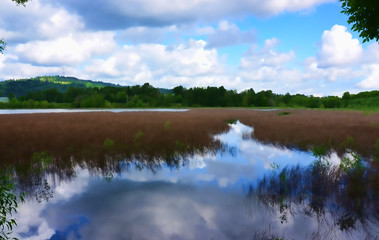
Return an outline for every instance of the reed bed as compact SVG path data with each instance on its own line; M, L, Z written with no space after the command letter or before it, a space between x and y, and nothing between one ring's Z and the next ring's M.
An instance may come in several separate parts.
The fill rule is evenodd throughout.
M216 145L211 135L227 131L229 127L227 122L233 119L238 119L243 123L254 128L253 137L261 142L283 146L307 149L313 146L323 145L341 152L351 149L365 156L372 156L375 152L375 144L379 137L379 114L366 115L360 112L335 111L287 110L285 115L279 114L281 110L265 112L247 109L198 109L185 112L142 112L108 113L103 112L93 113L67 113L0 115L0 160L2 164L15 164L30 160L34 153L46 151L63 159L75 158L80 159L98 158L111 153L128 156L136 155L155 156L170 156L181 151L190 153L207 149L215 149Z
M362 112L354 111L336 111L314 110L287 110L288 114L280 116L281 111L263 112L254 112L248 115L244 115L240 117L241 122L247 125L255 127L254 137L260 141L269 144L274 144L289 147L293 147L308 150L314 146L324 146L328 149L332 149L341 154L345 153L349 149L367 157L372 157L378 149L379 133L379 113L368 115Z
M86 168L93 174L101 174L106 178L112 177L115 172L119 172L125 167L147 168L155 172L164 164L173 168L179 168L186 163L187 158L197 153L213 152L223 148L212 136L229 130L229 123L233 123L236 119L254 128L252 137L261 142L286 147L294 147L308 150L313 146L323 145L329 149L334 149L343 154L348 148L362 155L379 157L379 114L366 115L358 112L291 110L286 110L286 114L280 114L281 110L265 112L248 109L197 109L184 112L140 112L110 113L102 112L0 115L0 168L13 167L19 185L23 191L33 193L39 199L49 199L51 191L46 181L46 173L51 173L57 181L75 178L75 166L79 165ZM373 186L379 186L379 178L374 174L370 181ZM377 166L379 161L374 161L372 166Z

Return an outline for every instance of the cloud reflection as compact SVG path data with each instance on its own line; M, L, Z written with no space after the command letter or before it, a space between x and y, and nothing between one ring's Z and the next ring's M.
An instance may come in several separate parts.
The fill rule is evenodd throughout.
M54 197L47 202L38 203L34 201L29 201L20 207L18 216L19 224L16 235L21 239L166 239L242 239L251 238L255 232L272 227L293 237L300 238L315 230L315 221L305 216L287 219L285 226L280 223L280 213L269 213L261 207L248 205L244 198L243 188L270 170L270 163L275 162L282 167L296 163L308 164L314 158L308 154L268 145L264 145L245 136L251 136L253 129L238 122L226 133L215 136L215 139L220 140L224 147L220 152L203 155L196 155L184 161L186 165L179 169L162 166L160 170L153 172L147 168L137 170L130 168L116 175L108 182L104 178L91 176L87 169L76 167L76 178L66 182L60 182L53 186Z

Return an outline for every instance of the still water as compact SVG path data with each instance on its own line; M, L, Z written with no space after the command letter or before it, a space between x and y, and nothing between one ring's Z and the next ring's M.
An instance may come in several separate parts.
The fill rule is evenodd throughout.
M314 204L314 199L297 192L304 190L297 185L284 185L296 176L307 185L306 178L298 177L307 174L307 167L312 166L318 158L312 153L262 144L251 137L254 130L237 121L228 132L214 136L214 139L220 142L222 147L218 150L194 155L181 161L178 167L169 166L163 161L151 168L120 162L118 172L95 173L83 165L75 167L75 173L69 178L57 181L53 175L47 174L41 191L26 199L25 203L19 206L16 216L18 225L13 234L20 239L195 239L366 239L371 239L379 236L377 216L368 216L366 221L360 221L360 210L351 210L335 198L328 199L327 190L316 196L323 196L324 201ZM340 164L340 158L333 151L326 159L331 168ZM267 182L274 184L277 176L280 180L278 190L268 187ZM378 208L370 203L356 206L370 206L374 212ZM281 174L287 165L288 175ZM317 191L311 190L313 194Z
M115 113L128 112L181 112L188 111L188 109L153 109L155 108L150 109L146 108L142 109L134 108L136 109L0 109L0 115L3 114L25 114L46 113L71 113L92 112L111 112Z

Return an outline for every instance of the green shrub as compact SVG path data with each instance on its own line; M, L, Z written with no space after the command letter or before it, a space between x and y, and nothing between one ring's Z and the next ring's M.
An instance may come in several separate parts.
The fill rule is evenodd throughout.
M12 238L11 236L13 229L17 224L16 219L12 217L12 213L17 213L17 210L19 202L23 203L24 199L22 195L16 195L15 190L15 185L11 176L8 172L2 170L0 173L0 239L18 239L16 238Z
M169 130L170 128L171 122L170 121L166 121L164 125L165 130Z

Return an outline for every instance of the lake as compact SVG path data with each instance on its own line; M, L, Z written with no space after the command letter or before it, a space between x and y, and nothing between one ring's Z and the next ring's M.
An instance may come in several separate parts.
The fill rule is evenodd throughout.
M180 112L189 110L187 109L139 109L135 108L137 109L0 109L0 114L25 114L46 113L73 113L94 112L110 112L114 113L129 112L151 112L149 111L156 112Z
M272 112L261 112L241 110L192 110L187 112L127 113L81 113L18 116L3 116L0 120L0 126L8 124L21 124L25 127L17 128L13 125L5 126L1 136L3 164L12 163L18 188L28 194L15 215L18 225L14 230L14 235L20 239L278 239L372 239L379 237L379 211L378 186L375 147L359 147L360 139L351 129L358 128L352 114L348 115L351 126L344 126L351 139L336 145L316 145L307 148L303 145L288 142L266 128L266 135L261 134L263 124L272 121L286 122L293 115L292 121L305 116L303 112L291 112L288 117ZM364 122L373 127L369 132L377 136L377 116L359 117L359 122L366 128ZM10 127L16 135L16 141L3 133ZM38 127L48 127L52 121L56 127L43 131ZM298 139L305 134L291 135ZM252 118L256 123L247 125ZM302 142L311 141L305 137ZM337 117L331 113L330 119Z

